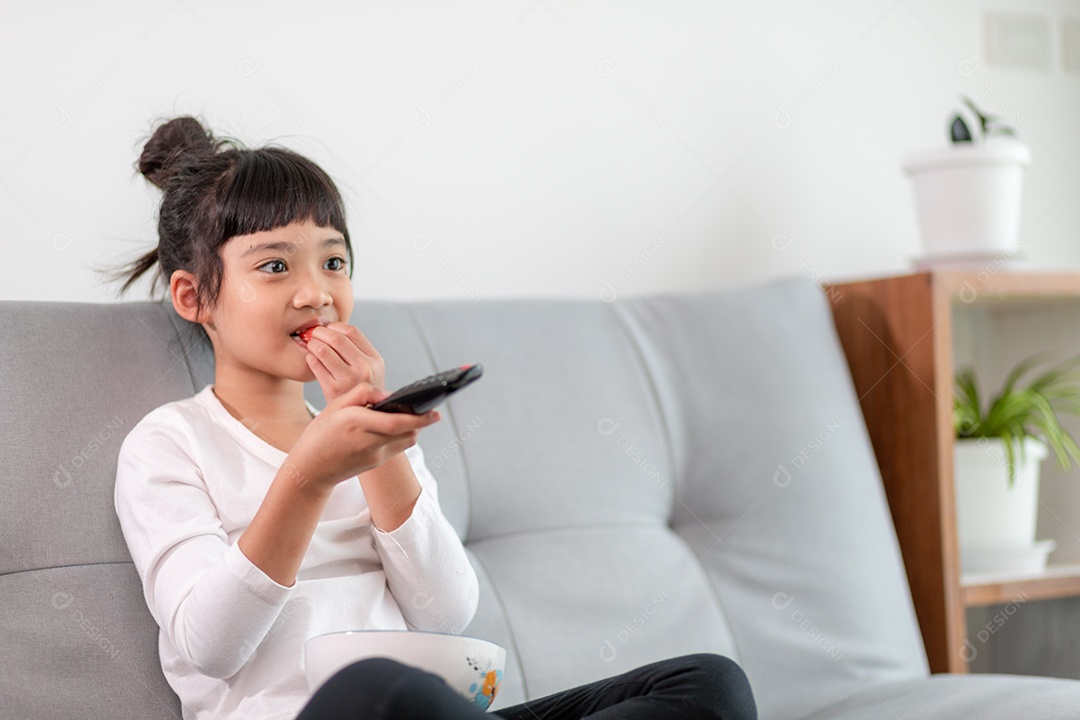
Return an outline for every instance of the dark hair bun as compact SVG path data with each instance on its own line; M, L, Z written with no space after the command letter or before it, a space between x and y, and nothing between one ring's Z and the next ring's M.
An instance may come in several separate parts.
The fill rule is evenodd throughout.
M163 189L166 183L175 170L178 159L189 154L214 154L216 146L214 136L197 120L189 115L172 119L159 126L147 142L136 165L138 171L156 186Z

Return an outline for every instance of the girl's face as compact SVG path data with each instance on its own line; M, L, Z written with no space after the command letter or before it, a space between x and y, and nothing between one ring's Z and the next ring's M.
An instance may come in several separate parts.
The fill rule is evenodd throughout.
M279 228L231 238L221 248L223 271L220 293L210 313L211 318L205 326L213 344L218 382L225 376L231 380L260 382L284 378L304 382L313 380L314 376L305 360L307 349L296 334L310 326L335 321L349 322L353 307L353 293L348 272L346 244L343 235L333 228L319 226L309 219Z

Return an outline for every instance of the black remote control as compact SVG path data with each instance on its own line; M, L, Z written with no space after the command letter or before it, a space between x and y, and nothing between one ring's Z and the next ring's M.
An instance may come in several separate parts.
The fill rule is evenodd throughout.
M412 383L398 390L390 396L370 407L375 410L418 415L426 412L437 406L451 394L480 378L483 371L482 365L474 364L452 369L435 374Z

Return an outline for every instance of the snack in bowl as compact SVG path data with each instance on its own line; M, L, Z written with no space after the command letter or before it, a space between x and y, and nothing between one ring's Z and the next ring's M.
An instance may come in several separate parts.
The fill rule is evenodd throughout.
M309 687L313 692L338 671L358 660L378 657L387 658L427 671L440 677L453 689L485 710L489 708L497 693L502 680L506 657L506 650L495 643L477 638L443 633L399 630L340 631L314 637L305 642L304 665Z

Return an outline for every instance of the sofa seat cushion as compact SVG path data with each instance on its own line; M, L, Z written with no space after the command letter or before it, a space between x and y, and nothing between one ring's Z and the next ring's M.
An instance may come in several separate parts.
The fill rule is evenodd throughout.
M988 674L980 675L961 675L939 674L924 679L874 686L805 718L804 720L891 720L906 718L925 720L955 720L959 718L978 718L982 720L1015 720L1019 718L1037 718L1041 720L1074 720L1080 716L1080 694L1075 680Z
M163 676L157 657L158 627L147 609L137 574L129 561L28 570L0 575L0 637L4 640L0 657L0 718L109 718L119 720L180 718L180 703Z
M738 659L730 628L693 550L664 524L624 524L589 528L577 527L526 532L470 543L480 574L491 583L508 627L506 635L487 628L483 615L470 629L509 647L509 667L499 706L515 703L624 672L657 659L699 652L714 652Z

